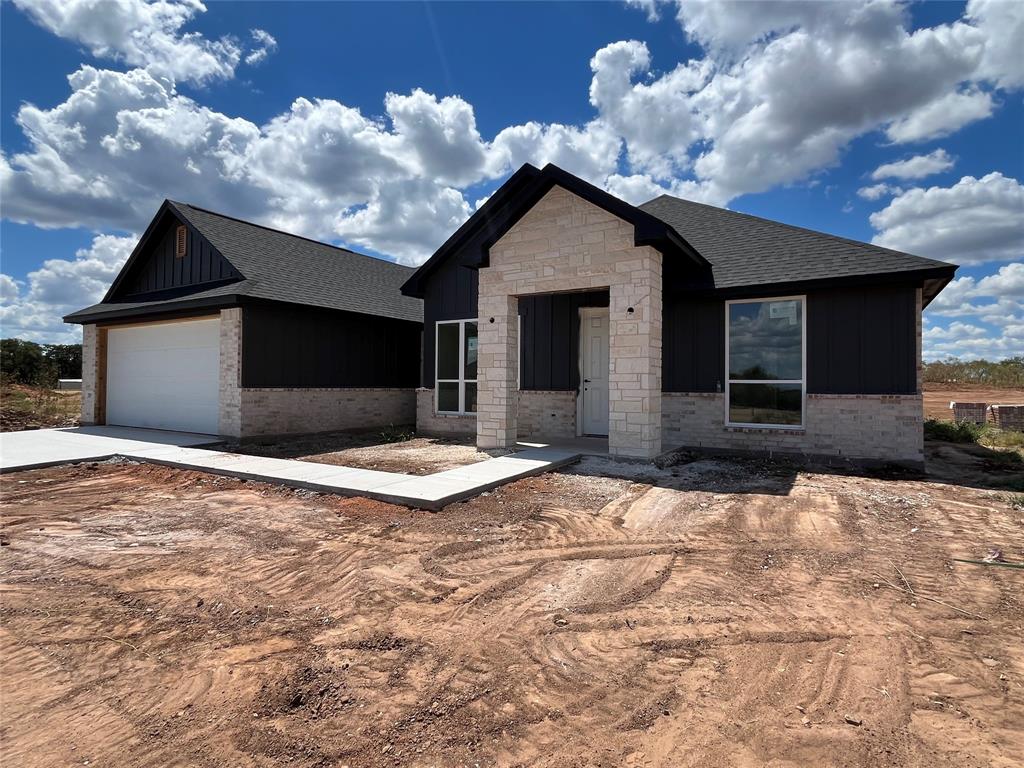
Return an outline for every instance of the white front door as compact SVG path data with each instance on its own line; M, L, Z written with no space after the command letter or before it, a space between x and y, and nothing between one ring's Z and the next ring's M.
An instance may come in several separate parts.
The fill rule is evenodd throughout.
M107 336L106 424L216 434L218 429L220 333L220 321L216 318L116 328L109 328Z
M608 400L609 354L609 308L580 308L580 336L581 360L582 434L606 436L608 432L609 415Z

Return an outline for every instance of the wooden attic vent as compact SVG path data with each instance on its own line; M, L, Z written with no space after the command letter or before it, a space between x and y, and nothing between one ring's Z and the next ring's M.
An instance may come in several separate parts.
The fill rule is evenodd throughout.
M179 225L176 230L175 251L175 258L182 258L186 255L187 241L187 228L183 225Z

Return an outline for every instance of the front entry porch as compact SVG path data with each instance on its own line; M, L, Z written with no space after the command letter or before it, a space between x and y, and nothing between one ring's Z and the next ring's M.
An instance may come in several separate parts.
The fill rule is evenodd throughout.
M566 351L580 360L581 397L577 399L576 434L581 437L586 431L607 429L608 453L614 456L652 458L661 452L662 278L662 253L650 246L636 246L632 225L556 185L489 249L489 265L479 270L478 308L477 445L482 449L513 447L519 438L520 377L519 302L531 297L579 292L608 291L608 308L589 313L581 307L578 349Z

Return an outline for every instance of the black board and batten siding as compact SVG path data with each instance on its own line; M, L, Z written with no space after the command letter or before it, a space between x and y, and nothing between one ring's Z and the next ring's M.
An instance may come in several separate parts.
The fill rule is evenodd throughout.
M182 257L176 257L176 232L180 223L173 216L167 216L146 257L138 262L119 288L118 294L122 297L141 295L187 286L238 279L242 276L207 241L191 228L187 226L186 254Z
M663 392L724 392L725 348L724 301L702 299L684 295L664 295L663 300Z
M915 394L917 385L915 285L870 285L817 291L807 294L807 392L818 394ZM663 299L663 392L724 392L725 380L725 299L676 290L666 292ZM521 337L520 382L523 390L575 390L578 384L578 311L580 306L608 306L608 290L520 297ZM452 259L430 276L424 298L423 386L434 387L435 322L477 317L477 272ZM790 294L781 286L773 296Z
M810 394L915 394L917 390L916 293L915 286L891 285L815 292L807 296L807 387Z
M420 355L420 325L413 322L339 311L287 305L244 306L242 333L242 386L256 388L283 387L308 388L343 388L348 387L415 388L418 382Z
M813 394L915 394L917 389L916 326L915 286L886 285L816 291L806 295L807 392ZM708 392L725 391L725 301L702 299L681 294L665 295L663 333L663 392Z
M609 303L609 290L539 295L519 297L519 312L521 333L520 344L520 389L525 390L577 390L579 383L579 311L581 307L607 307Z

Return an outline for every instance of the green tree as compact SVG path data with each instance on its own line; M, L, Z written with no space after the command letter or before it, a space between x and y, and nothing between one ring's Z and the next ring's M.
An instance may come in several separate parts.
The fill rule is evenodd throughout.
M43 355L55 370L55 377L61 379L72 378L70 379L81 378L82 368L82 344L50 344L43 347Z
M33 342L16 339L2 339L0 343L0 374L6 380L23 384L37 384L42 382L51 371L51 367L44 355L42 346Z

